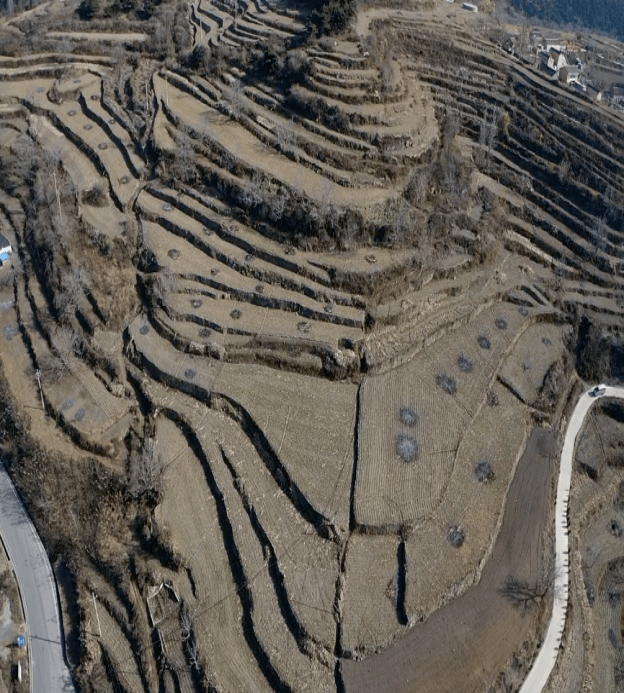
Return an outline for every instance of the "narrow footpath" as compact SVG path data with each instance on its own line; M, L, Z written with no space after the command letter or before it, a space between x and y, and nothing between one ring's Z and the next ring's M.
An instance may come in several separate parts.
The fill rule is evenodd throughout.
M14 568L23 598L32 666L31 677L31 693L75 693L74 685L64 659L56 585L50 564L40 539L28 515L6 470L0 460L0 531Z
M519 693L540 693L546 685L557 660L561 645L568 605L569 573L569 541L567 515L576 438L592 405L604 397L624 398L624 387L607 387L605 393L600 397L594 397L587 392L583 394L576 406L568 424L561 456L556 498L555 521L555 539L556 565L553 611L544 642L536 659Z

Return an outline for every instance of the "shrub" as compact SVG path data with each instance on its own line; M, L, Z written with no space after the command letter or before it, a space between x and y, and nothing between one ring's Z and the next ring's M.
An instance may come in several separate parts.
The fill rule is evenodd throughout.
M508 326L507 322L504 318L500 317L495 319L495 323L496 327L500 330L506 330Z
M451 395L455 393L457 389L457 381L455 377L444 374L437 375L437 384L446 392Z
M495 475L490 462L484 459L478 462L475 467L475 474L479 482L484 484L492 481L495 477Z
M313 21L316 26L317 32L322 35L329 35L339 33L346 29L350 21L355 15L357 11L357 5L355 0L325 0L320 8L313 13Z
M487 398L487 402L489 406L498 406L499 402L499 398L497 394L493 391L489 391Z
M419 445L415 439L410 436L403 434L398 434L396 441L396 451L398 456L405 462L413 462L417 457L420 450Z
M473 370L473 364L471 360L464 354L460 354L457 361L459 369L464 372L468 373Z
M479 336L477 340L479 347L485 350L489 350L491 346L490 340L486 337L486 336L483 335Z
M107 195L103 183L96 183L93 187L82 194L82 202L87 205L95 207L104 207L107 203Z
M463 545L465 538L465 533L461 526L455 525L450 527L448 533L447 537L452 546L456 547L460 547Z
M402 408L399 413L399 419L401 423L407 426L412 427L417 423L418 418L416 413L412 409L406 408Z

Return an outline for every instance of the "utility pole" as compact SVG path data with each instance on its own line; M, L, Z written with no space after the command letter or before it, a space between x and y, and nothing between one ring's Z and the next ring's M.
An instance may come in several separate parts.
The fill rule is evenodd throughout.
M45 412L45 407L41 383L41 373L38 369L35 373L37 379L40 392L41 401L42 405L42 408Z
M148 82L146 79L145 86L146 100L145 111L147 117L148 111L148 105L149 101L148 90Z
M167 107L169 106L168 97L168 83L166 74L166 72L164 76L165 82L166 99L166 103Z
M92 596L97 620L99 633L100 639L102 636L101 629L97 607L95 596L93 592L92 591Z

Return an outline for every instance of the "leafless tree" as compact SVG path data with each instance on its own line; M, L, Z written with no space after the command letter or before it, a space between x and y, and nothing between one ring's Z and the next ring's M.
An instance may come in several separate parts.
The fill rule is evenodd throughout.
M256 170L251 177L246 179L241 194L241 200L244 206L251 208L258 206L263 200L264 195L263 194L264 187L261 174Z
M498 130L500 117L500 109L496 108L489 108L486 112L480 126L479 142L483 150L486 154L486 164L488 168L491 160L492 151L495 146L496 138Z
M555 568L555 555L554 534L551 530L544 534L542 557L538 576L531 581L517 576L508 575L503 585L499 590L500 594L506 598L514 607L524 612L528 611L540 603L554 586L557 572Z
M287 121L282 124L278 124L275 128L275 133L279 149L283 152L287 152L297 145L297 139L292 121Z
M83 268L79 266L73 266L64 276L61 284L60 291L55 295L54 302L61 321L66 323L70 321L79 305L82 292L89 286L89 279L87 271Z
M195 171L196 153L191 138L184 133L179 140L173 156L172 174L174 178L188 183L193 180Z
M228 90L224 91L222 99L227 110L234 119L238 118L244 110L245 104L244 89L240 80L235 80Z
M130 458L130 463L128 473L128 488L131 495L136 498L144 494L155 494L157 498L162 492L164 470L165 467L163 458L157 448L157 442L152 438L144 439L140 455Z
M285 192L281 188L270 198L270 209L269 213L271 220L278 221L282 218L286 209L288 202L288 198Z
M550 584L543 584L538 581L531 583L525 580L508 575L503 586L499 591L514 607L524 612L528 611L541 601L547 594Z

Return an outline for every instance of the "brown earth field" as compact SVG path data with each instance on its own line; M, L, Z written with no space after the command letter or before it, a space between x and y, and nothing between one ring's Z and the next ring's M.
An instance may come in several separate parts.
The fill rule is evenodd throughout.
M529 653L535 648L532 630L537 614L533 611L524 612L511 604L499 591L509 574L531 582L538 578L543 554L542 538L548 526L550 492L556 441L555 435L542 429L534 429L518 464L515 477L510 486L501 530L479 584L429 618L427 622L415 625L410 632L385 651L361 661L343 660L342 668L346 692L374 691L381 693L472 693L479 691L501 671L512 656L521 649L526 639L530 642Z
M0 269L0 451L56 568L70 670L80 693L516 693L537 650L552 597L552 494L557 443L567 412L588 385L624 376L624 119L607 93L601 102L548 78L532 60L538 44L519 57L505 48L522 29L500 8L472 13L443 0L414 0L361 11L339 36L324 36L312 3L299 0L165 0L137 9L113 0L49 0L31 11L0 12L0 231L14 251ZM624 672L624 566L623 413L604 402L579 441L571 495L572 595L564 648L548 693L614 693ZM509 577L533 591L526 611L509 595ZM621 61L622 45L601 43L604 64ZM568 50L579 53L591 38L564 33ZM327 11L343 0L322 0Z

